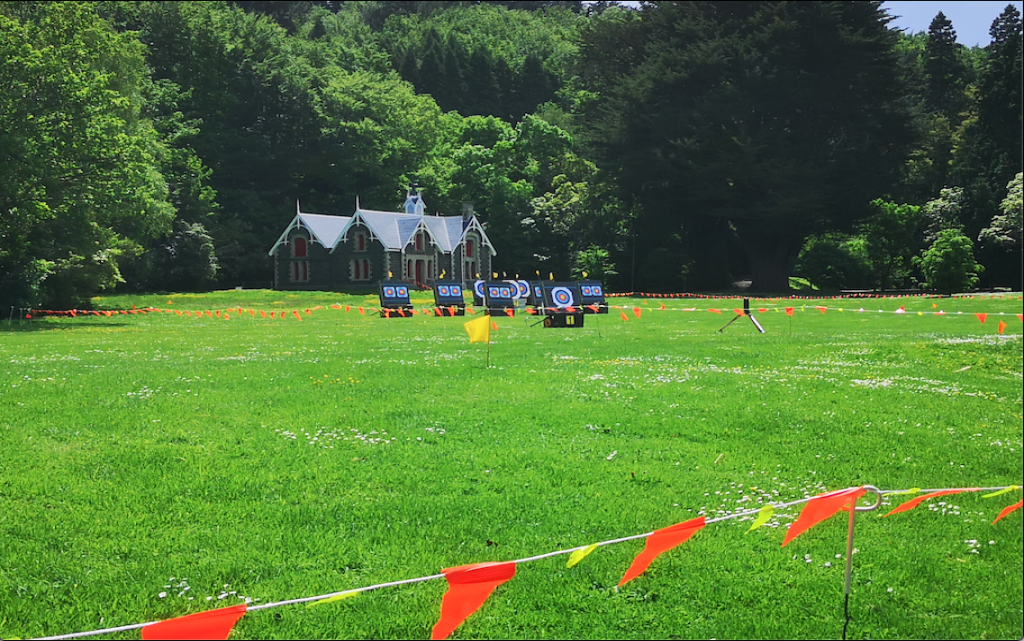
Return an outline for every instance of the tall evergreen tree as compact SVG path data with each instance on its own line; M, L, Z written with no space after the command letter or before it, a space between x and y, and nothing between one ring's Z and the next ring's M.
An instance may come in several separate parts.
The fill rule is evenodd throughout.
M592 131L602 133L606 160L631 198L644 207L639 226L641 252L669 246L671 237L679 238L695 262L711 262L732 236L757 291L788 290L788 276L806 237L814 232L846 228L869 213L870 198L892 188L910 140L909 118L902 105L893 50L894 38L879 2L845 2L645 3L637 20L607 21L585 41L587 61L582 72L588 89L601 95L586 111ZM703 286L720 284L705 278Z

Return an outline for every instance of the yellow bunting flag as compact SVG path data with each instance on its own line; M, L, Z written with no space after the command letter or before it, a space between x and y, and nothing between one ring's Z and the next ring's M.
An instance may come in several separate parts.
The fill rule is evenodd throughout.
M982 498L986 499L995 497L1021 488L1016 485L1012 485L1008 487L986 495L982 495Z
M598 545L596 544L592 544L573 552L568 559L566 567L571 568L579 563L587 556L597 549Z
M306 609L316 606L353 598L361 593L357 590L351 590L320 600L308 604Z
M774 514L774 506L770 504L764 506L759 510L758 515L747 532L748 533L764 525Z
M490 317L486 315L481 316L463 324L469 336L470 343L479 342L489 342L490 326Z

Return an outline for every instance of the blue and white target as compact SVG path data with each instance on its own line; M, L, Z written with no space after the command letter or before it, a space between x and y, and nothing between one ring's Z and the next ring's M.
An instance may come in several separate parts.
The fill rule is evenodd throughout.
M404 286L400 286L396 288L397 296L403 298L408 297L409 293L408 294L408 289Z
M438 292L439 296L443 297L447 297L451 296L450 290L448 286L444 285L438 287Z
M499 288L499 297L502 298L509 299L513 298L513 289L507 286L503 286Z
M603 296L602 286L600 285L593 285L592 288L593 294L595 297L599 297Z
M473 285L475 294L480 299L484 298L484 280L476 280Z
M497 286L491 286L487 288L488 294L488 298L491 299L498 298L502 298L501 292L501 288Z
M384 287L384 298L396 298L396 291L394 287Z
M593 290L592 290L591 286L587 285L581 285L581 295L584 297L590 297L594 296Z
M518 299L525 298L529 296L530 289L529 282L524 280L518 280L513 282L517 285L518 292L518 296L515 297Z
M575 301L572 293L570 289L566 287L556 287L551 290L551 298L556 307L560 308L565 307L572 306Z
M450 296L455 297L462 297L462 292L460 285L451 285L450 288Z

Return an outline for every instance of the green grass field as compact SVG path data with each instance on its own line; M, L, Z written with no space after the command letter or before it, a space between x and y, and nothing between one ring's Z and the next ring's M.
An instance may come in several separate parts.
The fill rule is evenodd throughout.
M384 319L355 310L377 306L375 297L230 290L211 294L99 298L96 308L253 309L226 319L160 313L48 318L0 325L0 636L28 638L152 621L252 600L255 605L427 575L461 564L514 559L646 532L705 514L710 518L866 483L884 490L1019 485L1022 481L1022 304L1019 296L758 302L764 336L743 319L719 333L738 301L609 299L630 310L587 319L584 329L543 329L532 317L497 318L487 369L485 344L469 344L460 318ZM614 588L644 541L602 547L570 570L564 556L525 564L451 638L839 638L842 632L846 519L837 515L781 548L785 528L799 513L793 507L747 535L750 518L711 524L620 590ZM990 524L1002 508L1021 499L1019 490L986 500L977 493L937 498L908 513L880 518L906 497L887 496L881 510L857 517L849 632L850 638L1020 638L1022 634L1022 511ZM233 634L242 638L429 638L446 586L442 580L384 589L313 608L290 606L248 613ZM288 311L284 319L263 319L259 311Z

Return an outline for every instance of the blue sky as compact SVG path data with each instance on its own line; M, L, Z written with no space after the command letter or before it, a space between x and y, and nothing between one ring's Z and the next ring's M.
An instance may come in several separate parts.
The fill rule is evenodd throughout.
M966 46L987 46L991 41L989 30L992 23L1010 3L1023 13L1021 0L1013 0L927 1L923 0L911 1L895 1L885 0L883 6L891 16L900 16L890 24L890 28L898 28L908 33L927 32L930 24L940 10L950 20L957 35L957 42ZM635 6L640 3L633 1L627 1L622 3Z
M989 27L1007 5L1012 4L1021 12L1022 4L1020 0L1015 1L999 0L994 1L982 0L960 1L893 1L887 0L882 4L891 16L901 16L890 23L890 27L904 29L907 33L926 32L935 16L940 10L950 20L957 35L957 42L967 46L987 46L990 42Z

